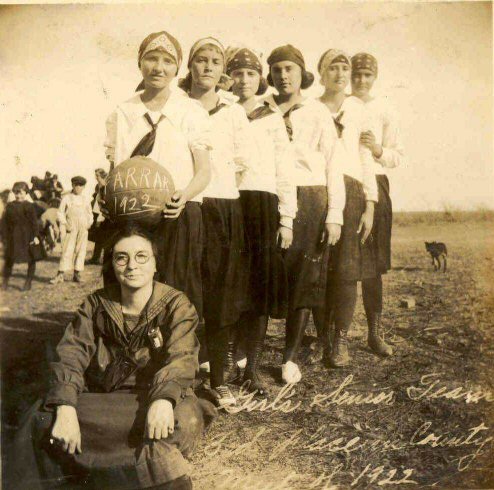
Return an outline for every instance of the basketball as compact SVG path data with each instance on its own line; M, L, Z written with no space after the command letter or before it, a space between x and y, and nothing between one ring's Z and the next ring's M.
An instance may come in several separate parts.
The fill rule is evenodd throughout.
M115 224L125 224L132 221L144 226L151 227L157 225L161 219L163 209L175 191L173 180L169 172L155 161L149 158L141 156L137 156L124 161L113 169L109 174L104 192L105 207L107 208L110 218Z

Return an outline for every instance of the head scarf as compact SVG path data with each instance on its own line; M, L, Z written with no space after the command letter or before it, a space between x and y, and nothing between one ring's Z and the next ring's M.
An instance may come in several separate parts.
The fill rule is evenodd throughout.
M270 67L274 64L278 62L285 61L290 61L299 65L305 72L305 61L301 52L296 48L289 44L274 49L268 58L267 62Z
M329 49L322 55L319 61L318 66L318 71L321 76L331 64L339 62L346 63L351 67L351 60L349 56L343 51L338 49Z
M179 69L182 61L182 50L180 44L175 38L165 31L161 31L156 33L152 33L143 40L140 46L138 56L138 62L139 66L142 59L148 52L155 50L162 50L171 56L175 61Z
M187 65L188 69L189 68L196 54L204 47L208 45L215 46L221 54L223 59L224 71L226 68L225 49L221 42L215 38L211 37L206 37L200 39L193 44L190 50ZM217 89L228 91L233 82L229 76L224 73L221 76L217 86ZM178 86L187 92L189 91L192 81L190 71L185 78L179 80Z
M373 56L367 53L358 53L352 57L351 62L352 60L352 73L362 69L366 69L371 71L376 77L378 73L378 68L377 59Z
M300 51L292 45L288 44L274 49L271 53L267 60L270 69L273 64L283 61L290 61L300 66L302 73L302 81L301 88L304 89L309 88L312 84L314 80L314 75L310 72L306 70L304 57ZM273 86L273 81L270 73L267 78L269 84Z
M220 52L223 58L224 63L226 66L225 59L225 49L221 42L215 38L211 37L206 37L200 39L193 44L190 50L189 55L187 66L190 68L191 63L194 57L200 49L207 45L211 45L216 47Z
M261 55L250 49L245 47L229 47L226 51L226 73L231 74L234 70L243 68L252 69L262 75Z

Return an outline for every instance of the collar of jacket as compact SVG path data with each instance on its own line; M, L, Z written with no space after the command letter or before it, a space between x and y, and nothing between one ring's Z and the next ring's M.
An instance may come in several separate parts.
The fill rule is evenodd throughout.
M163 309L164 305L168 301L170 297L179 293L178 291L167 285L154 281L152 294L148 302L139 319L136 330L144 323L149 322L155 318ZM99 299L101 304L110 317L111 317L122 331L124 331L124 320L121 306L120 287L117 283L100 290L95 293Z

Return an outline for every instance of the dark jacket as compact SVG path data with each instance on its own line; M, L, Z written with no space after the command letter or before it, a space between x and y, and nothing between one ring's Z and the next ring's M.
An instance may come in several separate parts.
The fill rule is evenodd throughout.
M195 309L184 294L166 285L155 282L152 295L135 328L130 332L126 329L120 303L120 285L113 285L89 295L79 309L74 320L69 324L57 348L59 361L51 363L51 387L45 400L45 406L70 405L76 407L78 394L87 389L91 391L113 391L103 384L116 361L123 360L125 365L137 365L135 372L126 378L126 386L132 384L138 389L146 390L149 404L158 399L169 399L175 405L189 393L198 367L199 343L195 335L198 318ZM149 330L160 330L163 341L161 347L154 347L149 336Z
M17 201L13 201L7 204L4 219L5 220L6 244L5 256L14 262L28 262L31 258L29 251L29 244L39 233L37 217L33 203L26 201L21 202Z

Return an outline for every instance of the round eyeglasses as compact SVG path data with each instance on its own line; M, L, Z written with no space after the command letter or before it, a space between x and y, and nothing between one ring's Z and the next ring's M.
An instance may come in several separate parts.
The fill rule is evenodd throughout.
M120 252L113 255L113 262L120 266L125 266L129 263L130 259L128 253ZM153 255L143 251L139 251L134 255L134 259L136 263L142 265L148 262Z

